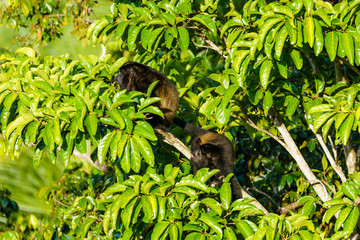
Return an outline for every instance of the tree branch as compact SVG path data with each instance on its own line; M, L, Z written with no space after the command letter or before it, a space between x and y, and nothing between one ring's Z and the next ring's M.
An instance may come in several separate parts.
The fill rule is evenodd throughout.
M323 202L331 200L331 198L326 189L324 185L318 180L305 160L293 139L282 121L278 116L276 111L273 106L269 111L269 116L271 120L272 120L282 136L286 145L288 146L289 152L296 162L302 172L313 187L317 194Z
M334 170L338 175L340 178L342 182L346 182L346 177L341 167L335 160L328 149L320 133L315 133L315 135L321 146L327 158ZM312 131L314 132L313 130L313 126L310 124L309 126Z
M288 146L279 138L273 134L271 132L261 128L255 124L250 118L244 119L239 116L232 114L230 115L232 116L239 119L243 121L250 126L255 129L264 133L269 136L275 140L289 152Z

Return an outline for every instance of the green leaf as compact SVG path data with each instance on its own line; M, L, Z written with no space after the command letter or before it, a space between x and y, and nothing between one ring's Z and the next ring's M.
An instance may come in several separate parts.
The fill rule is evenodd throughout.
M137 141L132 138L134 137L131 137L130 140L130 144L131 148L130 151L131 163L131 167L135 173L139 172L139 171L141 167L141 161L140 152L137 143Z
M9 139L11 133L16 129L17 129L17 134L20 135L24 127L28 124L34 120L34 118L33 116L30 112L26 114L22 114L8 125L6 129L5 136L6 139Z
M311 108L308 113L309 114L320 112L330 112L334 111L334 105L330 104L320 104L322 105L318 105Z
M83 223L80 231L81 233L81 238L83 238L84 239L88 232L90 227L97 219L98 218L94 216L90 216L86 218Z
M179 33L179 43L180 47L183 52L186 52L189 46L190 39L188 30L186 28L182 27L178 27L177 29Z
M323 216L322 221L325 223L329 223L331 218L333 217L336 212L340 210L343 206L344 205L334 205L332 206L327 210Z
M125 122L123 117L123 113L122 115L121 110L120 111L116 108L114 107L110 110L112 111L107 111L108 115L112 117L116 122L119 125L120 129L124 129L125 127Z
M339 38L340 44L344 50L347 57L351 65L354 65L354 61L355 55L354 57L355 52L354 47L354 42L353 38L350 33L346 33L340 33L340 40Z
M45 146L42 140L41 142L36 145L34 152L33 161L33 165L35 169L38 169L41 160L45 149Z
M235 53L230 55L233 60L233 67L236 72L239 72L240 70L240 68L246 56L248 56L250 52L250 50L241 50L237 51L232 51Z
M340 129L339 130L341 141L342 141L344 145L346 145L348 140L350 136L351 130L353 126L355 118L355 116L354 114L350 114L341 125Z
M17 54L19 54L20 53L32 58L36 57L35 56L35 52L32 48L28 47L21 47L23 48L19 48L14 52Z
M343 227L344 231L348 231L352 232L355 228L359 218L359 208L356 206L355 205L345 221L343 225Z
M205 198L200 201L210 207L213 211L215 211L218 216L222 216L222 214L223 210L221 204L214 199L212 198Z
M139 109L138 111L140 111L150 105L157 102L161 101L161 98L157 97L151 97L153 98L143 99L144 100L140 102Z
M344 194L351 199L354 200L357 198L358 194L358 190L356 186L350 183L345 182L341 184L341 189Z
M100 141L98 147L98 159L100 164L103 164L106 158L106 156L110 146L110 144L116 132L117 131L112 131L103 137Z
M315 14L321 18L324 22L325 23L329 26L331 26L331 22L329 17L325 10L323 9L325 8L319 8L315 10Z
M344 205L347 203L342 199L331 199L333 200L326 201L323 205L323 207L327 208L327 207L335 205Z
M261 27L259 33L259 40L257 44L258 48L258 50L261 50L263 47L264 40L271 28L272 28L277 24L284 20L281 18L269 18L259 27Z
M316 19L314 19L315 27L315 43L314 48L315 56L317 56L322 52L324 44L324 36L322 30L322 28L318 20Z
M152 220L156 219L158 212L158 201L156 196L152 194L150 195L148 195L142 196L141 201L142 206L143 206L144 215L143 221L147 223L151 221Z
M96 136L94 135L98 132L97 131L98 120L95 113L91 113L85 117L84 124L85 125L88 132L90 136Z
M273 104L273 97L271 92L267 91L266 90L265 95L263 99L263 108L266 113L272 106Z
M217 233L218 237L222 238L223 234L222 232L222 228L218 221L209 215L204 213L200 213L200 215L199 220L203 222L211 228Z
M224 182L226 183L223 183L219 191L220 195L220 198L221 202L226 210L228 210L231 202L231 198L232 194L231 187L229 182Z
M224 239L227 240L236 240L238 239L233 229L229 226L225 226L224 231Z
M146 27L142 29L141 32L141 41L143 48L147 49L148 43L150 36L150 34L153 28Z
M335 226L335 231L338 231L348 217L350 213L352 210L353 209L349 207L345 207L347 208L342 209L339 214L336 220L335 224L334 228Z
M351 233L353 232L351 231L339 231L341 232L337 232L331 236L331 240L349 239L347 238L349 238Z
M127 128L125 128L127 133L130 134L133 132L133 122L129 117L124 111L119 111L123 120L124 120L125 124L125 127ZM119 118L118 120L120 120Z
M178 186L187 186L202 190L203 191L207 193L210 191L209 187L208 187L203 183L199 181L190 179L186 179L185 181L184 179L182 180L175 185Z
M125 229L129 229L131 222L134 209L137 204L139 204L138 198L135 198L131 200L129 204L127 204L127 205L121 213L121 216L122 224L124 224Z
M286 113L286 114L288 117L292 117L298 107L300 103L300 100L295 97L293 97L289 99L286 104L287 104Z
M130 148L130 144L127 140L123 154L121 158L120 164L122 168L125 172L126 173L130 172L131 167L130 163L131 164Z
M197 196L197 192L191 188L186 186L182 186L178 187L178 186L176 187L171 191L175 192L182 193L187 195L191 197L195 197Z
M278 59L280 59L284 45L288 35L288 31L286 26L284 25L279 31L276 38L275 51L275 57Z
M248 222L251 222L247 220L239 220L241 221L236 221L235 223L237 228L240 232L242 236L246 239L248 237L252 236L254 233L254 231Z
M153 231L151 235L151 239L155 240L160 239L161 236L165 231L168 227L169 226L169 222L162 221L157 223L156 223L154 227Z
M311 48L313 47L315 36L315 27L313 18L310 16L306 16L304 26L304 37L305 39L309 44Z
M127 190L117 197L111 205L111 209L110 211L112 228L117 228L117 227L116 223L119 215L119 210L123 208L135 197L136 197L136 193L135 193L134 189L129 189Z
M312 12L310 11L313 10L314 6L314 2L311 0L304 0L304 6L306 10L307 14L308 13Z
M155 29L151 32L148 40L148 44L147 48L150 49L153 47L154 42L159 41L160 41L161 38L164 30L164 27L163 27ZM157 45L156 43L154 47L156 50ZM160 34L160 38L159 36Z
M156 141L157 139L157 138L154 131L152 127L148 122L144 121L137 121L136 124L135 128L133 133L143 137L150 140L151 141Z
M169 229L169 234L170 240L178 240L180 235L179 236L179 231L181 231L178 226L180 226L178 225L182 223L180 222L176 222L179 224L170 224Z
M266 90L269 83L269 80L270 76L273 66L272 60L268 60L270 59L266 60L261 64L260 71L260 82L265 91Z
M334 61L337 53L338 43L339 40L338 37L337 33L334 31L330 32L328 32L325 37L325 47L329 56L330 60L330 61Z
M316 119L314 123L314 132L316 133L320 127L322 127L325 122L330 118L336 114L336 112L326 112L322 114L318 117Z
M139 26L135 25L133 26L131 26L128 31L128 36L127 41L128 47L130 51L134 51L136 49L136 45L138 41L137 40L138 35L143 26Z
M214 20L212 19L207 15L198 14L191 19L194 21L195 21L199 22L207 27L212 33L215 37L217 34L217 29Z
M136 134L135 135L135 130L132 138L136 141L137 141L137 145L140 151L143 158L145 159L146 163L150 165L150 166L154 166L155 162L155 159L153 151L151 147L151 146L147 140Z
M290 54L291 57L295 65L298 70L302 69L303 65L303 59L299 51L298 51L294 49L293 48Z
M113 195L115 193L120 193L124 192L127 188L124 184L118 183L116 183L112 185L105 190L106 191L101 194L105 197L106 197L110 195Z

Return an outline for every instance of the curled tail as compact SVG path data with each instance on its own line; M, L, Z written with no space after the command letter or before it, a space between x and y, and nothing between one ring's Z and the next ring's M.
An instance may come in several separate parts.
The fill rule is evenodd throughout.
M175 117L174 121L172 122L174 123L185 130L187 132L193 135L198 136L202 135L209 132L208 130L203 129L199 127L197 127L189 123L188 123L181 119Z

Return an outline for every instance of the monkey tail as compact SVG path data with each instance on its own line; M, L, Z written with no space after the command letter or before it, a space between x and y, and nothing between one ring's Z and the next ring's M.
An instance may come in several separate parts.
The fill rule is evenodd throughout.
M208 130L203 129L199 127L197 127L181 119L175 117L173 123L174 123L185 130L187 132L193 135L198 136L202 135L209 132Z

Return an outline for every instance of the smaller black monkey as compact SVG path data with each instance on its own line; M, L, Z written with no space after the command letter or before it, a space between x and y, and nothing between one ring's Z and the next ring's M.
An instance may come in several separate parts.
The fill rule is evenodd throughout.
M124 64L119 68L119 73L116 77L116 81L120 86L121 89L127 89L127 91L138 91L146 93L149 87L154 81L158 81L152 93L152 97L158 97L162 99L162 100L154 104L156 106L162 111L164 115L164 120L158 116L150 116L152 117L148 122L154 127L158 126L162 126L169 127L173 121L175 117L177 110L179 102L179 96L177 90L175 86L165 75L158 71L150 67L140 63L131 61Z
M225 136L220 134L211 132L208 132L199 136L198 136L191 142L191 147L192 156L190 160L194 175L200 168L219 169L220 171L213 176L211 184L213 186L219 187L228 174L233 173L233 169L235 158L235 152L232 144L229 139ZM240 194L236 187L236 180L234 175L231 180L231 184L232 188L233 196L240 196Z

